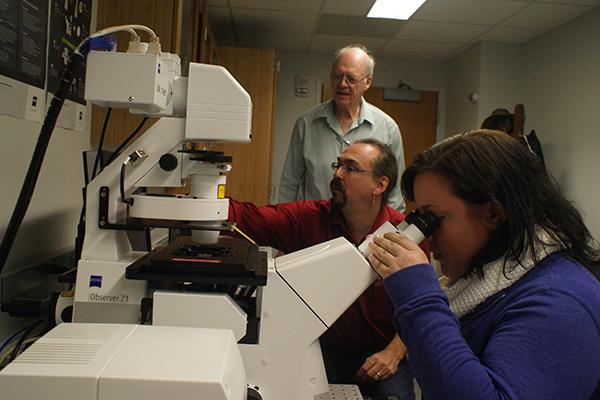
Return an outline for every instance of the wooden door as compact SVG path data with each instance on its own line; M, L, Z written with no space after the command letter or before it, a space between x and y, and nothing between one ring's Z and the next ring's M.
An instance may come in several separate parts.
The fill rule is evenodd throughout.
M422 91L422 98L420 102L414 102L383 99L383 88L372 87L364 95L365 99L370 103L380 108L396 121L399 126L403 140L405 161L408 166L418 153L434 144L436 139L437 113L438 93L431 91Z
M395 120L399 127L401 132L404 150L405 163L408 166L419 152L433 145L436 140L438 93L431 91L422 91L421 101L417 102L394 100L384 100L383 95L383 88L379 87L372 87L363 95L366 101L376 106L382 110ZM323 87L323 97L326 99L331 97L331 89L327 83ZM414 209L414 205L407 201L407 211Z
M383 88L375 87L371 87L364 95L365 100L380 108L396 121L399 126L403 142L405 162L406 166L410 165L415 156L423 150L428 148L434 144L436 140L438 93L431 91L421 91L422 96L420 102L414 102L394 100L383 100ZM406 202L406 212L414 210L414 204L411 202Z
M252 139L250 144L215 144L215 149L224 151L226 155L233 155L232 170L227 176L226 196L241 201L248 201L258 205L264 205L269 203L273 133L275 101L276 75L276 54L274 49L263 49L219 47L219 63L226 68L246 90L250 94L252 101Z

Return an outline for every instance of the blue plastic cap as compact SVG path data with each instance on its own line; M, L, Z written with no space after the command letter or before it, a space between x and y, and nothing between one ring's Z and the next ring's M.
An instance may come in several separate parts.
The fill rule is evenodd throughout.
M89 50L99 50L112 51L116 46L116 39L114 35L104 35L102 36L89 38Z

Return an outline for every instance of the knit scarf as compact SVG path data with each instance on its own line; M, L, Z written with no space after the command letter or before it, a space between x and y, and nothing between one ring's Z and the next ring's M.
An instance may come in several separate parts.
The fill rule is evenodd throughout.
M520 263L515 260L508 259L505 266L505 257L501 257L489 263L483 265L483 278L475 274L471 274L452 283L448 277L442 276L439 283L448 297L450 308L458 319L471 312L474 308L493 295L511 286L535 266L534 253L538 261L552 253L560 250L560 245L553 240L545 231L541 230L537 233L540 240L536 242L534 249L528 248Z

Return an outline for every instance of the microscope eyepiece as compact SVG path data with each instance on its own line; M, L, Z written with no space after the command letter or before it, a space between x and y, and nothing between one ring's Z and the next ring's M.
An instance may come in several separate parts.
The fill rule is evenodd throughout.
M413 211L408 215L414 215L414 216L409 223L416 225L423 234L426 237L430 236L435 230L439 225L440 218L436 217L431 213L422 213Z
M420 244L424 239L432 234L439 225L439 218L428 212L423 213L417 210L415 210L408 214L403 222L397 226L398 231L401 232L415 243Z
M415 243L420 244L427 237L431 235L439 225L440 218L428 212L423 213L417 210L416 210L409 213L399 225L395 226L388 221L381 226L372 234L367 236L365 240L358 248L366 258L369 256L371 252L368 246L373 239L373 235L382 235L388 232L400 232L403 234Z

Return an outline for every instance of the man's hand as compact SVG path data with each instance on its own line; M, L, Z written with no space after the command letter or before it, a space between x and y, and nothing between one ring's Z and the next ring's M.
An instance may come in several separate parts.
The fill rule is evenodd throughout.
M368 383L387 379L391 377L397 372L398 366L406 354L406 348L398 336L396 335L387 347L383 350L374 354L367 358L356 374L356 380L360 383Z

